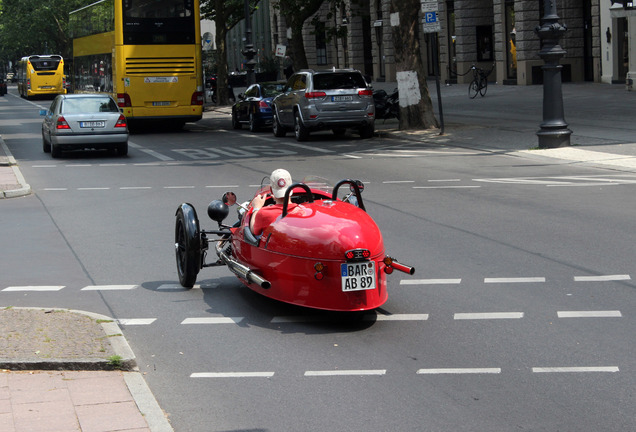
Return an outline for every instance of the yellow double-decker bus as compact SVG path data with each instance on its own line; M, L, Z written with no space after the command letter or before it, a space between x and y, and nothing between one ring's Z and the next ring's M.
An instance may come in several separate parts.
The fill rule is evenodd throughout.
M58 55L31 55L23 57L18 63L17 74L18 89L19 93L22 97L29 98L36 96L62 94L66 93L66 82L64 72L64 62L62 56Z
M71 85L74 92L103 92L112 94L117 101L123 114L130 120L152 120L171 121L179 125L201 119L203 110L203 94L199 0L102 0L70 13L69 23L73 40L73 69Z

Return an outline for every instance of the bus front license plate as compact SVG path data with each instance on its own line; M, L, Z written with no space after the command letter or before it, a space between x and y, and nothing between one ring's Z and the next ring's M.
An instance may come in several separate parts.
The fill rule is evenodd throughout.
M365 290L375 289L376 285L375 276L375 263L371 261L367 262L353 263L345 263L341 264L341 277L342 291L345 292Z

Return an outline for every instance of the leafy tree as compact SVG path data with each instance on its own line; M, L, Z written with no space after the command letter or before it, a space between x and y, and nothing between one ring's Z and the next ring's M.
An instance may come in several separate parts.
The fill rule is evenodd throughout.
M228 69L226 39L227 33L241 21L245 18L244 0L201 0L200 6L202 18L214 20L216 32L215 37L217 51L217 100L219 105L227 105L229 101L228 89ZM249 5L250 15L255 10L259 0L249 0Z
M3 0L0 4L0 60L6 64L10 61L14 63L25 55L38 54L59 54L67 58L72 56L72 44L68 35L68 13L87 4L87 0Z
M390 10L392 21L399 16L399 24L392 26L392 33L398 85L400 92L400 129L433 128L438 127L438 123L434 115L432 104L426 81L426 73L421 56L420 35L421 24L419 18L420 0L391 0Z
M272 0L273 7L279 9L288 27L291 28L291 39L288 47L289 51L288 54L292 60L294 70L304 69L308 68L308 62L306 56L302 32L305 21L318 11L325 0Z

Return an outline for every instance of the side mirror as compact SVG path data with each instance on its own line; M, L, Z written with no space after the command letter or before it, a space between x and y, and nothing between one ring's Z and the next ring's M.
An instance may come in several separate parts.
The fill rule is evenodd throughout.
M236 204L237 200L237 198L234 192L228 191L223 194L222 198L222 202L229 206Z

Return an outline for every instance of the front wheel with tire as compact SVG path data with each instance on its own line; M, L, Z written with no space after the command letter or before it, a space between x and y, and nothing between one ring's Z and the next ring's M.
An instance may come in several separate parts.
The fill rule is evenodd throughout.
M43 151L46 153L50 153L51 151L51 146L50 142L47 142L45 136L44 132L42 132L42 137Z
M276 113L274 113L273 116L273 125L272 130L275 137L285 137L286 133L286 131L279 121Z
M232 125L233 129L241 129L241 125L238 119L238 115L236 111L236 110L233 109L232 112Z
M309 136L309 132L302 122L299 112L297 110L294 117L294 130L295 136L297 141L306 141Z
M479 92L482 97L484 97L487 91L487 81L485 78L482 82L482 86L480 88Z
M191 289L196 281L197 275L200 269L201 254L200 241L200 233L198 225L198 221L194 207L188 204L183 204L177 211L175 225L175 247L177 270L180 284L184 287Z
M475 80L473 80L470 84L468 89L468 93L470 98L473 99L476 97L479 92L479 85L477 81Z

